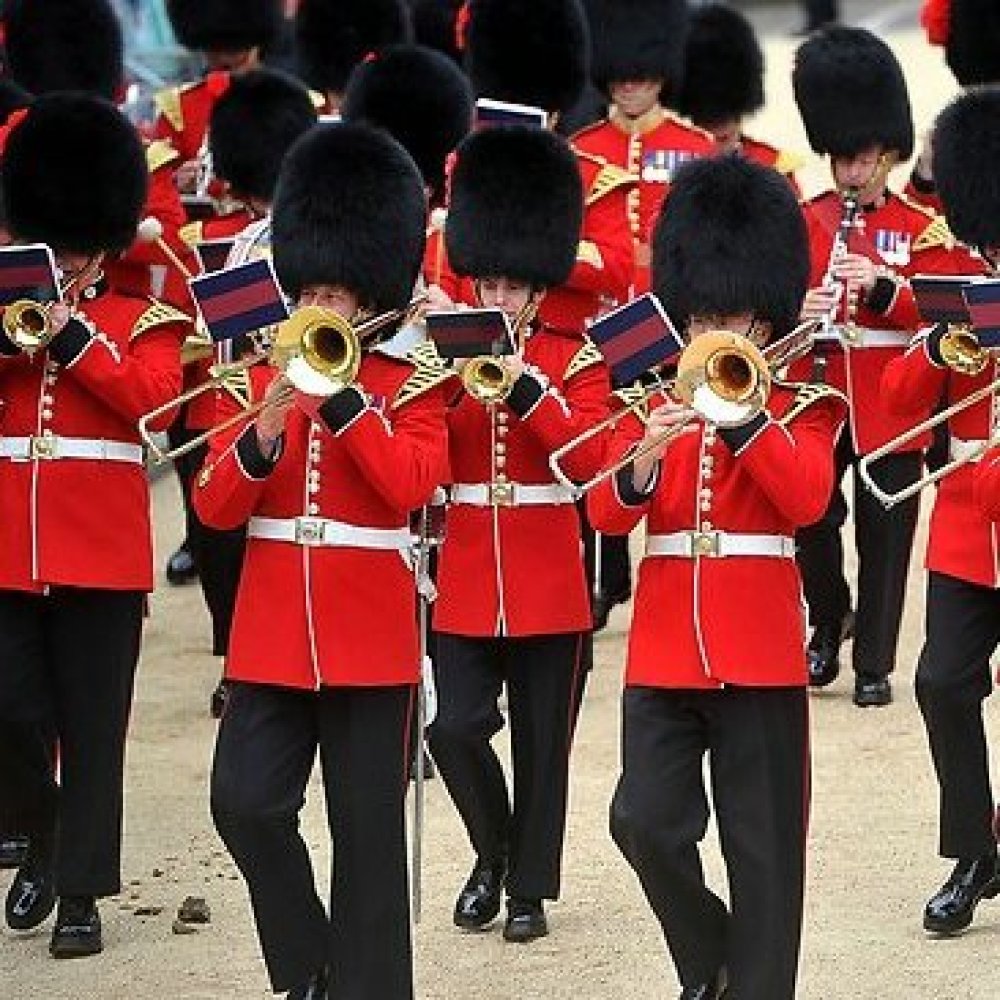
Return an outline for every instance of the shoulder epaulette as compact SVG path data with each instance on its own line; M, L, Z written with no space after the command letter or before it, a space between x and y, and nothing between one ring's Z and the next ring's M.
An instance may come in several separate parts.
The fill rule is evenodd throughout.
M406 356L406 360L413 365L413 370L398 390L392 402L392 408L397 409L413 400L422 394L455 377L456 373L454 369L448 366L440 356L433 342L427 340L413 348Z
M931 217L931 221L915 238L912 245L912 251L917 252L932 249L938 247L943 247L948 250L953 249L957 242L944 216L938 215L928 212Z
M649 418L651 397L648 388L638 381L613 391L612 396L620 402L623 410L631 410L643 424L647 423Z
M177 323L191 325L192 321L191 317L169 305L154 299L149 299L150 304L134 323L130 336L131 341L154 328L165 325Z
M165 117L172 128L177 132L182 132L185 124L181 95L182 91L180 87L170 87L157 92L154 97L154 104L157 110Z
M843 401L846 405L848 401L845 395L838 390L828 385L819 383L805 383L781 382L782 387L795 391L795 395L787 412L780 417L777 422L785 426L809 407L820 400L835 398Z
M203 221L194 221L181 226L178 230L178 236L189 247L195 247L204 240Z
M571 359L563 375L563 379L566 383L577 374L592 366L604 363L604 357L589 338L585 339Z
M213 368L212 377L217 378L220 390L227 392L244 409L249 409L253 401L253 384L249 367L242 367L236 370L229 368L219 373Z
M585 199L585 205L590 206L612 191L622 187L631 187L638 183L638 178L626 170L610 163L604 163L600 168L591 185Z
M583 239L578 242L577 248L576 261L583 264L590 266L596 269L602 269L604 265L604 261L600 249L594 241Z
M776 159L773 168L778 172L784 175L792 174L801 168L805 165L805 158L793 152L782 150L778 150Z
M146 147L147 172L151 174L168 164L178 159L180 155L167 140L158 139L150 142Z
M710 141L713 146L715 145L715 138L713 134L707 130L695 124L689 119L685 118L670 110L665 109L664 122L668 121L676 125L702 137Z
M578 138L585 136L607 125L609 119L604 118L584 126L570 136L570 142L574 147L574 151L580 156L596 161L602 159L589 153L576 149L574 145Z

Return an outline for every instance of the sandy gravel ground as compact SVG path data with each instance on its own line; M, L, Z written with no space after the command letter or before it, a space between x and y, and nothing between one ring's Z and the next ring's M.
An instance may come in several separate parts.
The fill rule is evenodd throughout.
M269 996L244 889L212 828L207 808L207 775L216 727L205 710L219 667L208 654L208 624L198 589L162 587L153 596L129 746L124 893L102 905L107 950L101 957L78 963L54 963L46 954L48 927L20 938L0 930L0 1000L30 996L56 1000L131 1000L142 997L194 1000ZM911 682L923 628L922 533L913 570L892 708L862 711L851 706L849 677L814 698L814 790L807 911L799 994L804 1000L985 1000L1000 993L1000 905L983 904L973 930L955 941L928 941L919 926L922 905L950 868L936 857L936 791ZM418 994L423 1000L508 1000L543 997L547 1000L638 1000L676 995L676 980L637 883L607 836L607 808L618 770L618 695L628 610L617 608L597 644L597 660L575 746L563 900L550 908L551 937L527 947L505 946L497 932L464 937L450 925L451 906L471 860L455 813L438 780L429 784L424 875L425 913L416 935ZM918 117L923 123L953 91L953 83L913 31L891 37L908 63ZM780 38L769 45L772 106L756 130L805 151L805 141L791 108L787 83L791 45ZM155 485L158 566L180 535L176 487L169 477ZM175 936L170 928L177 908L186 895L207 897L213 922L192 936ZM305 814L305 829L327 873L319 796L314 794ZM710 878L724 887L715 841L705 849ZM818 166L804 174L807 191L824 182ZM998 705L991 705L990 724L1000 738ZM0 873L0 890L5 890L10 873ZM138 917L141 906L161 912Z

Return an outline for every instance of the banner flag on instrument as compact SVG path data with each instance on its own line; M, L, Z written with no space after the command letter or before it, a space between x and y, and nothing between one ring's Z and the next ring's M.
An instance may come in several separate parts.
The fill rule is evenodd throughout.
M52 302L60 298L54 258L51 248L44 244L34 244L26 246L0 248L0 306L5 306L15 301L26 299L38 302Z
M197 244L195 249L198 256L202 272L207 273L219 271L225 267L227 260L235 242L234 238L220 238L203 241Z
M590 325L587 332L606 360L611 370L612 382L616 387L629 385L646 372L674 358L683 350L684 344L656 296L647 293L608 313Z
M502 125L519 125L546 128L548 119L546 111L539 107L495 100L488 98L480 98L476 102L474 127L478 129Z
M929 324L943 323L958 324L969 323L969 313L962 291L975 279L968 275L930 275L922 274L913 276L910 280L916 304L922 320Z
M963 291L972 327L976 334L980 346L986 348L1000 348L1000 280L981 280L969 284Z
M192 294L211 337L214 342L227 341L283 321L288 318L289 313L270 260L262 258L214 273L191 279L189 283Z
M508 317L502 310L494 308L480 308L449 311L430 311L425 316L428 337L433 341L440 356L446 360L477 357L485 355L498 356L514 354L516 349L513 333Z

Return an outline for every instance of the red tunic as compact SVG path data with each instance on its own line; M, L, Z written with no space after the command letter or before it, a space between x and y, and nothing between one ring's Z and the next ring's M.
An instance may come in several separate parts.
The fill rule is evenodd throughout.
M579 518L573 502L541 505L503 506L450 505L438 573L438 597L434 610L434 627L440 631L469 636L524 636L581 631L591 626L591 614L582 561ZM610 389L608 371L595 347L581 338L541 328L526 340L524 359L547 376L550 385L538 403L521 418L505 403L491 410L463 392L448 414L452 482L478 485L493 482L495 470L516 484L554 484L548 456L559 446L606 416ZM571 454L565 470L576 479L585 480L597 470L603 456L604 439L598 438Z
M588 495L588 516L596 531L626 535L645 518L651 536L690 531L772 535L793 539L795 530L818 520L826 506L833 486L833 447L846 412L843 398L825 387L779 385L772 390L763 427L735 454L711 426L677 437L667 448L653 490L633 506L622 501L615 479L607 479ZM805 619L799 572L794 557L759 556L695 557L646 556L639 566L624 682L630 686L712 689L727 683L758 686L801 686L806 684ZM609 450L609 463L633 448L643 435L643 421L634 416L618 422Z
M1000 587L1000 564L998 560L998 527L976 497L977 465L966 464L944 477L937 486L930 524L925 566L930 570L987 587ZM1000 377L1000 365L995 360L978 376L966 376L934 364L926 350L925 332L917 337L904 355L894 360L886 367L882 381L882 392L888 408L915 423L946 394L949 407ZM964 442L982 441L990 436L1000 420L1000 408L994 395L954 415L948 422L952 450Z
M0 353L0 440L44 435L140 445L137 421L144 414L176 397L181 385L179 347L190 326L188 318L163 304L126 297L95 285L96 297L82 299L78 312L91 325L91 333L76 323L58 336L76 336L82 348L69 365L59 364L48 351L31 358L22 353ZM152 590L154 577L147 473L143 464L102 459L64 458L0 459L0 588L42 593L49 584L115 590ZM168 413L153 429L165 429L172 417ZM14 349L1 335L0 351Z
M195 510L204 524L221 529L235 528L255 515L272 518L323 517L361 528L406 529L411 511L429 501L435 487L448 479L444 400L440 372L427 376L426 369L374 352L364 356L358 381L373 400L337 434L296 407L290 411L280 454L275 465L259 474L247 468L234 446L240 434L256 438L254 426L215 437L193 492ZM226 666L227 678L306 689L324 686L372 686L416 683L419 673L414 575L399 551L351 547L311 546L250 536L247 546ZM257 399L276 372L260 365L251 371ZM237 412L234 399L222 394L218 417ZM422 378L421 391L413 391L414 381Z
M212 71L200 80L191 82L159 92L155 99L158 115L154 125L154 136L168 141L179 154L179 164L195 159L202 148L215 102L228 88L232 76L226 71Z
M859 330L877 331L872 335L891 342L886 346L853 347L834 341L818 349L828 351L825 381L847 395L850 406L849 427L857 454L866 454L913 425L913 420L890 412L880 394L881 376L889 363L904 352L911 336L921 324L912 291L907 283L900 279L890 302L881 313L868 307L861 296L854 320ZM956 249L943 221L891 191L882 206L862 212L848 240L849 251L866 256L891 270L899 279L922 273L956 273L969 266L967 253ZM822 284L841 214L839 197L831 191L803 204L810 242L811 265L810 288ZM789 378L809 379L813 365L812 355L792 365ZM929 436L911 443L911 451L927 446Z
M801 196L800 187L795 177L795 171L803 165L801 159L793 154L781 150L767 143L744 135L740 140L739 153L751 161L776 170L787 178L797 196Z
M687 159L715 154L715 143L711 134L682 121L661 108L655 108L634 122L613 113L608 119L581 130L573 138L573 146L580 152L626 172L636 183L628 192L624 202L625 218L633 247L633 282L635 295L649 290L649 247L653 225L658 217L674 170Z

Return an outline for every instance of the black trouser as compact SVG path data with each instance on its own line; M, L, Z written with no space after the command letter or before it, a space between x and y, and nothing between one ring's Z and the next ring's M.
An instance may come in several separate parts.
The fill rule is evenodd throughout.
M723 965L728 971L730 1000L790 1000L794 996L801 931L809 787L807 694L802 688L757 689L731 687L711 692L628 687L623 696L622 773L611 804L611 836L635 871L662 930L683 986L710 981ZM712 794L730 889L730 910L705 884L698 845L705 835L709 814L703 779L703 758L709 754Z
M176 461L177 471L183 491L188 544L199 571L199 579L212 624L212 651L214 656L224 656L227 650L246 545L246 526L228 530L220 530L208 527L199 520L191 502L191 490L194 477L201 468L208 451L207 442ZM179 442L190 439L200 432L184 430L174 432Z
M508 859L506 886L509 896L531 899L558 899L566 815L570 747L578 699L581 639L578 633L517 638L478 638L439 633L435 666L438 701L437 717L429 731L430 747L449 792L463 820L477 858L489 864ZM496 702L506 683L513 770L513 802L512 806L503 768L489 741L504 725Z
M992 691L990 657L1000 642L1000 591L931 571L928 581L925 643L919 659L916 676L916 695L925 723L940 791L940 819L939 850L942 857L967 859L981 856L996 849L994 830L994 802L990 782L988 751L983 719L983 701Z
M914 497L888 511L865 487L856 471L858 459L847 429L837 442L835 488L824 518L796 534L797 554L811 624L839 624L850 609L850 590L844 575L841 530L846 520L848 509L841 483L848 466L854 469L854 525L859 568L858 573L853 663L855 672L866 677L886 677L894 668L910 558L919 508L919 497ZM914 482L921 473L922 455L917 451L886 456L872 466L872 476L880 486L894 490Z
M49 725L6 718L0 722L0 837L31 835L43 851L52 846L58 802L58 790L55 779L55 738Z
M294 989L322 967L330 967L330 1000L411 1000L413 993L407 874L405 811L409 733L414 690L411 686L324 689L318 693L261 685L233 683L218 734L212 777L211 803L216 827L247 882L261 944L274 991ZM299 832L299 815L318 747L333 851L329 916L317 893L308 849Z
M56 855L55 885L59 895L104 896L120 891L120 872L125 738L139 649L145 595L137 592L55 588L46 596L0 590L0 733L10 745L2 748L3 759L17 759L18 767L0 769L0 800L9 797L31 821L32 828L24 831L35 840L55 835ZM50 722L60 753L60 786L57 792L52 774ZM19 730L23 739L10 739Z

